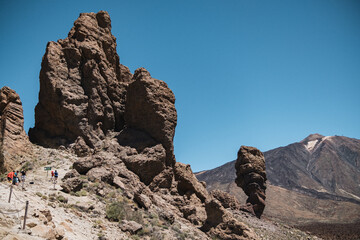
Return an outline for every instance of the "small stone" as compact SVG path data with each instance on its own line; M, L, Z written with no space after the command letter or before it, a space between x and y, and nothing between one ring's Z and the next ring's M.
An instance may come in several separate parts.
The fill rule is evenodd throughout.
M120 229L125 232L131 232L129 233L134 234L139 231L143 228L142 225L134 221L132 221L122 220L120 224L119 225Z

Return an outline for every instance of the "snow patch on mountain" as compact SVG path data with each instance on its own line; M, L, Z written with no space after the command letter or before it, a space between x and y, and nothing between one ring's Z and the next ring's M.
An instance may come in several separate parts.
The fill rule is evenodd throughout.
M313 150L316 145L318 142L318 140L315 140L307 142L307 144L305 146L308 151L309 151Z

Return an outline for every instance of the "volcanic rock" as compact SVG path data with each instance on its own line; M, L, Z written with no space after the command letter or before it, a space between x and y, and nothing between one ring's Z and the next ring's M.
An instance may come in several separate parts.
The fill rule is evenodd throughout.
M265 159L263 153L259 150L257 148L245 146L241 146L240 150L238 152L238 157L235 164L236 173L237 177L235 181L238 186L242 188L248 197L247 202L251 204L256 216L260 219L261 213L262 214L265 207L265 196L266 184Z
M220 190L214 190L210 192L211 196L212 196L220 202L224 208L239 209L241 208L239 201L233 196L228 193L225 192Z
M254 239L258 239L255 233L249 228L244 224L235 219L230 212L226 211L219 201L214 198L209 198L206 202L205 206L207 217L205 224L202 226L202 230L210 233L211 235L215 235L217 238L225 240L235 240Z
M23 127L24 123L22 103L18 94L13 90L8 87L3 87L0 91L0 173L14 169L18 166L21 161L21 157L23 157L30 153L31 149L30 143L26 134Z
M122 220L120 225L119 223L119 227L120 227L122 231L129 232L132 234L133 234L139 231L143 228L142 225L134 221L131 221L123 220Z
M126 67L120 64L116 49L115 37L111 33L111 25L109 15L105 12L81 14L66 39L49 43L43 58L40 76L40 88L39 101L35 111L35 126L30 132L31 140L46 147L56 147L63 145L77 154L80 158L74 162L72 171L63 180L64 191L77 191L85 182L79 174L87 176L88 181L97 182L93 189L96 194L103 197L107 195L112 187L120 188L123 195L145 209L170 211L165 218L172 222L179 218L191 225L201 226L212 216L213 206L205 203L212 199L206 189L206 185L198 181L189 166L175 161L173 141L177 119L174 95L165 82L152 78L147 70L140 68L132 75ZM226 224L233 218L222 219L205 231L221 227L216 234L222 239L235 234L240 234L239 227ZM140 228L129 227L129 222L123 222L120 226L123 231L137 232ZM231 214L219 204L224 214ZM226 233L220 229L228 229Z
M40 85L39 102L35 109L35 127L29 130L30 141L49 147L71 144L80 136L90 148L94 148L97 142L105 136L108 131L120 131L124 125L124 116L126 93L126 88L132 77L127 67L119 64L119 57L116 51L116 39L111 33L111 21L107 12L101 11L97 13L82 13L76 21L67 38L56 42L49 42L43 59L40 75Z
M63 184L62 182L61 186L63 189L63 191L67 193L80 191L82 189L84 181L76 177L72 178L69 178L63 179Z
M209 197L208 193L205 187L197 180L195 176L192 172L190 166L191 165L186 165L182 163L177 162L175 165L174 169L175 175L175 179L177 182L177 186L178 192L182 195L187 193L188 194L195 193L198 198L203 202Z
M148 133L152 137L163 145L166 151L166 160L165 164L168 166L174 165L175 159L173 152L173 138L175 133L175 129L177 121L177 115L175 107L175 97L172 91L170 90L165 82L152 78L149 72L143 68L135 70L134 77L134 81L129 85L127 95L125 114L125 120L127 125L133 128L142 130Z

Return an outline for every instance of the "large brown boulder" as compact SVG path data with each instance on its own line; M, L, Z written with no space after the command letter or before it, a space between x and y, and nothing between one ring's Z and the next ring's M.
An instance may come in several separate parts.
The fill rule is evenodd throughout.
M134 76L134 80L128 87L126 103L125 116L126 124L130 127L144 131L163 145L166 151L166 166L173 166L175 162L173 151L173 140L175 132L175 128L177 123L177 113L175 107L175 97L172 91L170 90L165 82L152 78L149 72L143 68L135 70Z
M83 138L87 145L93 148L99 140L103 138L108 131L120 131L124 125L124 118L126 87L131 80L132 75L127 68L119 63L119 57L116 51L116 39L111 33L111 21L107 12L101 11L97 13L82 13L76 21L67 38L53 42L48 43L41 65L39 102L35 109L35 127L29 130L29 134L31 141L51 147L73 143L79 136Z
M226 240L237 240L254 239L252 240L258 239L257 235L246 225L240 222L232 216L232 214L224 208L220 202L214 198L210 198L205 202L205 207L207 218L204 224L201 229L206 232L213 236L215 236L219 239Z
M27 155L31 150L31 145L25 132L23 127L24 123L22 103L18 94L13 90L8 87L3 87L0 91L0 173L7 171L12 170L18 166L22 162L21 158Z
M193 173L189 165L184 164L179 162L176 162L174 169L175 179L177 183L177 188L178 192L182 195L187 194L187 195L195 193L194 194L204 203L209 196L209 195L206 189L197 179Z
M211 196L218 200L222 205L225 208L229 208L235 210L237 210L241 208L240 204L236 198L228 193L224 192L225 191L217 190L217 189L210 192Z
M266 179L265 159L263 153L259 150L257 148L245 146L241 146L240 150L238 152L238 157L235 164L236 174L237 178L235 180L236 184L241 187L248 196L247 203L251 204L254 212L259 219L264 210L265 206L265 201Z

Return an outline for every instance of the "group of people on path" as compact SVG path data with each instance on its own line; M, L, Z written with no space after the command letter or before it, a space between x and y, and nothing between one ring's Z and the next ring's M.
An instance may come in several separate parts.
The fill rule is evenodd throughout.
M58 173L56 169L54 173L53 169L51 172L51 179L54 183L54 180L56 182L58 178Z
M26 172L25 170L21 170L21 172L13 170L12 172L8 173L7 178L10 184L11 182L13 185L17 185L21 182L25 182L26 176ZM21 180L20 177L20 172L21 174Z
M7 176L7 180L14 185L18 186L20 182L23 182L24 184L26 177L26 171L24 170L18 171L12 170L14 171L9 172ZM52 169L51 174L51 181L56 182L57 182L58 176L58 172L57 170L53 171ZM21 173L21 177L19 176Z

